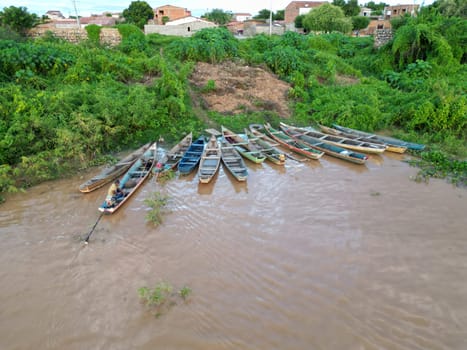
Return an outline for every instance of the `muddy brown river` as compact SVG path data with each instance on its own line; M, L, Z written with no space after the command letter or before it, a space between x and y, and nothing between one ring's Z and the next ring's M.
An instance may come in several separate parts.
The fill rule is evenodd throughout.
M196 175L173 180L162 186L149 179L134 197L117 212L100 220L87 246L80 241L90 230L99 216L97 209L105 195L107 187L86 195L77 192L79 184L100 171L95 169L84 176L46 183L10 197L0 208L0 350L157 349L243 349L254 350L289 349L356 349L467 349L467 191L452 186L443 180L431 180L427 185L410 180L418 171L402 161L403 155L372 156L366 167L324 157L320 162L297 163L289 160L285 168L265 164L258 166L249 165L249 178L246 184L238 184L222 168L212 184L199 185ZM151 287L162 281L169 282L176 290L186 285L193 290L186 302L178 302L157 318L140 302L137 290L143 286ZM148 209L143 200L159 189L170 197L163 224L157 228L144 220Z

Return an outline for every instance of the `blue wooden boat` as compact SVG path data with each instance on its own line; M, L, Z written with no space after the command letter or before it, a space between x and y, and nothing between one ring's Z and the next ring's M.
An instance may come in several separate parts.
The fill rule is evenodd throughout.
M183 156L178 165L178 169L181 174L186 175L192 172L198 165L203 154L206 142L204 136L200 136L198 139L193 142Z
M422 144L413 143L390 137L374 134L369 133L349 128L337 125L338 124L333 124L333 127L338 130L355 135L362 136L373 139L381 141L387 144L402 146L412 150L422 151L426 146Z
M169 171L176 169L180 161L190 146L192 142L192 134L191 132L185 136L181 141L174 146L160 159L153 169L153 172L156 176L156 180L160 176Z
M150 148L143 153L123 176L123 177L119 179L119 188L123 194L111 200L105 200L98 209L101 212L105 214L111 214L118 210L136 191L143 183L150 174L153 167L156 161L157 149L157 143L153 143Z
M310 136L306 133L303 133L301 129L281 123L280 124L280 128L287 134L293 138L301 141L309 146L321 151L328 155L341 159L346 160L353 163L361 165L365 163L368 158L368 156L364 154L356 152L325 142L317 138Z

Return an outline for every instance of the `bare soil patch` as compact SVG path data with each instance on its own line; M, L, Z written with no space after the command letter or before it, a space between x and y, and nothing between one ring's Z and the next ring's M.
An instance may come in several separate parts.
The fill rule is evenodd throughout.
M211 79L215 84L215 90L200 93L200 97L205 108L219 112L223 114L238 114L247 112L262 111L272 111L283 117L289 117L291 113L287 96L291 86L285 82L280 80L273 74L264 69L258 67L244 66L231 62L226 62L219 64L211 64L200 62L196 66L190 78L190 82L201 91Z

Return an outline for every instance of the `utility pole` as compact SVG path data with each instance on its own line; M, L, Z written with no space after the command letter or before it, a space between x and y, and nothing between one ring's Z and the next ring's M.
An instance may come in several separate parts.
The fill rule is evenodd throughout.
M80 30L80 22L78 13L76 5L76 0L72 0L76 16L77 24L77 25Z
M270 9L269 24L269 34L271 37L272 33L272 0L270 2Z

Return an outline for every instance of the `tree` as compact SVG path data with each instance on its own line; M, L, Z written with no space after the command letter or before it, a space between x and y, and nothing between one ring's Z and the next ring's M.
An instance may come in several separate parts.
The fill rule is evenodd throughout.
M373 1L371 1L367 3L363 6L371 9L374 11L382 11L385 9L383 8L389 5L387 3L381 2L377 4Z
M352 27L351 19L345 17L343 10L339 7L326 3L313 10L306 14L303 20L303 25L305 29L309 30L318 31L322 31L326 33L334 31L342 32L343 33L347 33L351 31Z
M463 0L438 0L432 5L439 8L439 12L443 15L447 17L460 17L466 19L467 17L467 1Z
M342 8L344 7L346 3L345 0L333 0L332 3L334 6L338 6L338 7Z
M280 20L284 20L285 16L285 10L279 10L273 15L274 19L280 21Z
M205 13L202 17L206 19L219 25L223 26L230 22L232 20L233 16L232 12L226 11L228 12L221 10L223 9L213 9L211 12Z
M123 11L123 16L127 23L135 25L141 29L143 29L148 20L154 18L154 13L152 8L147 2L143 1L132 1L128 8Z
M0 11L0 25L8 28L22 35L26 34L28 30L38 23L39 19L36 14L31 14L28 12L26 7L19 7L11 6L3 9L3 11Z
M305 15L300 15L296 17L294 21L295 28L303 28L303 20L305 17Z
M252 18L256 19L269 19L270 17L271 11L267 9L263 9L259 11L257 15Z
M354 30L358 30L367 28L370 22L370 18L369 17L359 16L356 16L352 17L352 29Z
M358 0L349 0L344 6L343 8L344 12L345 15L349 17L356 16L360 13L360 8L358 4Z

